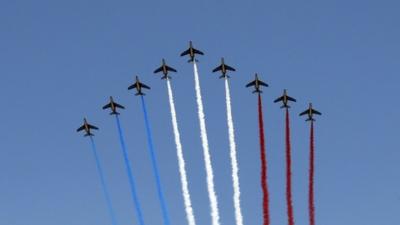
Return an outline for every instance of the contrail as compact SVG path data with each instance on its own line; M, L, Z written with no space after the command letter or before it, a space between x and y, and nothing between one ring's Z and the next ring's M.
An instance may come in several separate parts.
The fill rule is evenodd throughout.
M315 214L314 195L314 153L315 155L314 146L314 126L313 121L311 121L310 136L310 159L309 172L309 219L310 225L315 225Z
M205 166L207 177L207 184L210 204L212 221L212 225L220 225L219 218L219 214L217 196L214 187L213 175L213 171L211 161L211 157L209 151L208 140L205 121L205 117L203 107L198 71L197 66L195 61L193 62L194 68L195 88L196 94L196 98L198 110L198 114L200 126L202 145L204 156Z
M230 90L229 85L228 78L225 78L226 105L227 115L227 121L229 137L230 153L231 162L232 170L232 178L234 194L233 199L234 203L235 213L236 224L239 225L243 225L243 219L241 211L240 200L240 189L238 171L238 167L236 147L233 122L232 115L231 103Z
M155 152L153 144L152 135L150 127L150 125L148 117L147 109L143 95L141 95L141 100L144 117L148 142L150 155L153 169L153 171L156 181L158 195L162 211L162 213L164 221L164 225L169 225L170 223L167 208L162 190L161 180L160 179Z
M294 225L293 205L292 202L292 182L291 161L291 155L290 134L289 111L287 107L286 110L286 119L285 117L286 123L286 196L287 204L288 224L290 225Z
M131 166L128 155L123 135L123 133L118 115L116 113L116 122L118 130L121 147L123 153L126 170L128 177L128 178L130 185L132 199L135 207L138 221L139 225L143 225L145 224L143 218L141 207L138 199L136 191L135 180L132 171Z
M167 85L169 101L171 113L173 130L174 132L178 160L181 183L182 192L185 206L186 216L188 221L188 225L195 225L195 219L191 202L191 199L188 187L188 183L186 171L185 167L185 163L183 155L182 147L178 125L176 113L174 100L171 86L170 81L171 80L167 79Z
M89 136L90 138L92 150L95 160L97 169L99 176L103 192L106 202L111 219L111 221L112 225L117 225L116 217L113 208L110 197L108 189L106 185L106 184L102 167L101 166L99 158L97 153L97 149L94 141L92 136Z
M261 166L261 183L263 194L263 225L269 225L270 223L269 202L269 194L267 182L267 168L266 151L264 133L263 115L262 106L262 101L260 93L258 95L258 105L259 127L260 148Z

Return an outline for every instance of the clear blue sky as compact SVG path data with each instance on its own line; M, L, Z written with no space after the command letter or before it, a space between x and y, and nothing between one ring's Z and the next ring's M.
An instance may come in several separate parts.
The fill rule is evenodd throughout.
M2 105L0 115L0 225L61 225L110 224L88 140L75 132L85 116L101 129L95 136L120 225L136 225L114 119L101 109L111 95L126 108L121 117L146 222L150 225L161 224L162 220L148 153L139 99L126 90L136 74L153 87L146 97L148 105L166 198L173 225L186 225L165 82L151 73L164 57L178 72L172 80L194 208L198 224L211 224L196 109L192 66L178 54L186 48L189 40L206 53L200 60L199 67L222 224L234 224L228 138L226 123L223 81L211 72L221 56L238 71L231 76L233 114L236 128L244 220L247 225L261 224L261 190L259 180L259 154L256 109L256 97L243 87L257 71L270 86L264 92L265 119L268 157L272 225L285 224L283 111L273 101L286 88L298 101L292 108L292 130L295 219L298 225L307 225L308 124L297 116L311 100L323 114L316 123L316 224L331 225L341 224L388 225L400 224L400 184L399 147L400 107L398 103L400 44L398 1L345 0L331 1L174 1L112 1L76 0L62 1L40 0L36 1L2 0L0 7L0 101Z

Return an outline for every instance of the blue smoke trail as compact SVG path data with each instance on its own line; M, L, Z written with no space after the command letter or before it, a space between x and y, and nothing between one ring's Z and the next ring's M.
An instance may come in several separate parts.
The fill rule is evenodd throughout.
M144 115L146 129L148 141L149 148L152 164L154 174L156 181L157 188L160 204L161 204L162 212L164 220L164 225L168 225L170 224L166 205L164 197L162 191L160 178L158 169L157 164L154 147L153 148L153 143L151 131L148 116L146 106L143 95L141 95L141 99L142 107Z
M116 121L118 129L119 137L122 150L123 154L129 181L131 190L132 199L134 203L136 211L139 224L139 225L143 225L145 224L143 218L141 209L138 198L136 192L134 176L133 176L131 167L125 143L123 136L123 133L118 115L116 115Z
M109 193L108 189L106 185L104 175L97 152L97 149L94 141L92 136L90 136L91 145L93 154L94 154L96 165L100 179L101 184L103 191L104 196L106 201L111 220L112 225L117 225L115 214L113 209Z

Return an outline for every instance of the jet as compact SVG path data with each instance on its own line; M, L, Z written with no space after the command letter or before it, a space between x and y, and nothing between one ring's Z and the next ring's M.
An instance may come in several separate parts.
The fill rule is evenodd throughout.
M125 109L125 107L115 102L114 101L112 97L110 95L110 103L106 104L108 105L103 106L103 109L111 108L111 112L110 115L118 115L121 113L117 112L117 108L124 109Z
M137 91L136 96L140 95L144 95L146 94L142 92L142 88L148 89L152 89L150 87L140 82L138 76L136 76L136 82L130 86L129 85L128 90L134 89L134 87Z
M315 121L315 119L313 117L314 114L319 115L321 115L321 113L316 110L312 108L312 103L309 103L309 108L303 112L299 114L301 116L306 115L309 117L305 120L308 121Z
M177 70L175 70L175 69L171 67L166 64L164 59L162 59L162 65L153 72L156 73L162 72L165 75L160 79L169 79L172 77L168 76L168 71L177 72Z
M189 64L191 62L198 62L198 60L194 58L196 54L203 55L205 54L199 50L198 50L194 48L193 49L192 41L190 41L189 44L189 49L185 50L187 51L182 52L180 56L190 55L190 59L188 60Z
M222 75L218 78L229 78L229 76L227 74L228 69L230 71L237 71L234 68L229 66L224 63L224 58L221 58L221 65L215 68L212 72L222 71Z
M289 101L296 102L296 99L293 98L287 95L287 91L288 90L284 89L283 95L275 100L274 103L276 103L282 101L283 105L282 104L281 108L290 108L290 106L288 104Z
M262 93L262 91L260 89L261 85L262 86L268 87L268 84L260 80L259 81L258 75L256 72L255 76L255 80L247 84L246 87L250 87L253 86L255 87L255 91L254 89L253 93Z
M76 130L78 131L76 132L79 132L83 130L87 133L84 135L85 137L88 136L93 136L95 135L91 133L91 129L99 130L98 129L97 127L92 125L87 122L86 118L84 118L84 124Z

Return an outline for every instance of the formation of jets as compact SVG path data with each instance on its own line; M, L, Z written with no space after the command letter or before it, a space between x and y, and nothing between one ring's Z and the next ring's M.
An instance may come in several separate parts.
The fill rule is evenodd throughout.
M190 57L188 62L197 62L196 55L205 55L202 51L194 48L192 43L190 40L189 44L189 48L180 54L180 56L184 56L188 55ZM177 72L177 70L171 67L166 64L165 59L162 59L162 65L153 72L156 74L162 72L162 76L161 79L170 79L169 72ZM247 84L246 87L254 87L253 93L262 93L261 88L263 86L268 88L268 84L260 80L257 73L255 75L255 79ZM211 71L216 72L220 71L223 74L218 78L224 78L226 79L230 77L227 75L228 71L236 71L234 68L224 63L224 58L221 58L221 64ZM148 86L140 82L137 75L134 83L128 87L128 90L137 89L135 95L146 95L142 91L142 89L152 89ZM103 109L111 109L110 115L119 115L118 108L123 109L125 107L115 102L111 96L110 101L107 105L103 106ZM291 101L296 103L296 99L287 95L287 90L285 89L282 96L273 101L276 102L283 102L281 108L287 108L291 107L287 104ZM76 130L78 131L76 132L85 131L85 136L93 136L92 129L97 130L99 129L97 127L92 125L87 122L86 118L84 118L84 124ZM303 112L299 114L300 116L307 115L306 121L315 121L313 115L321 115L321 113L313 108L310 102L308 109Z

